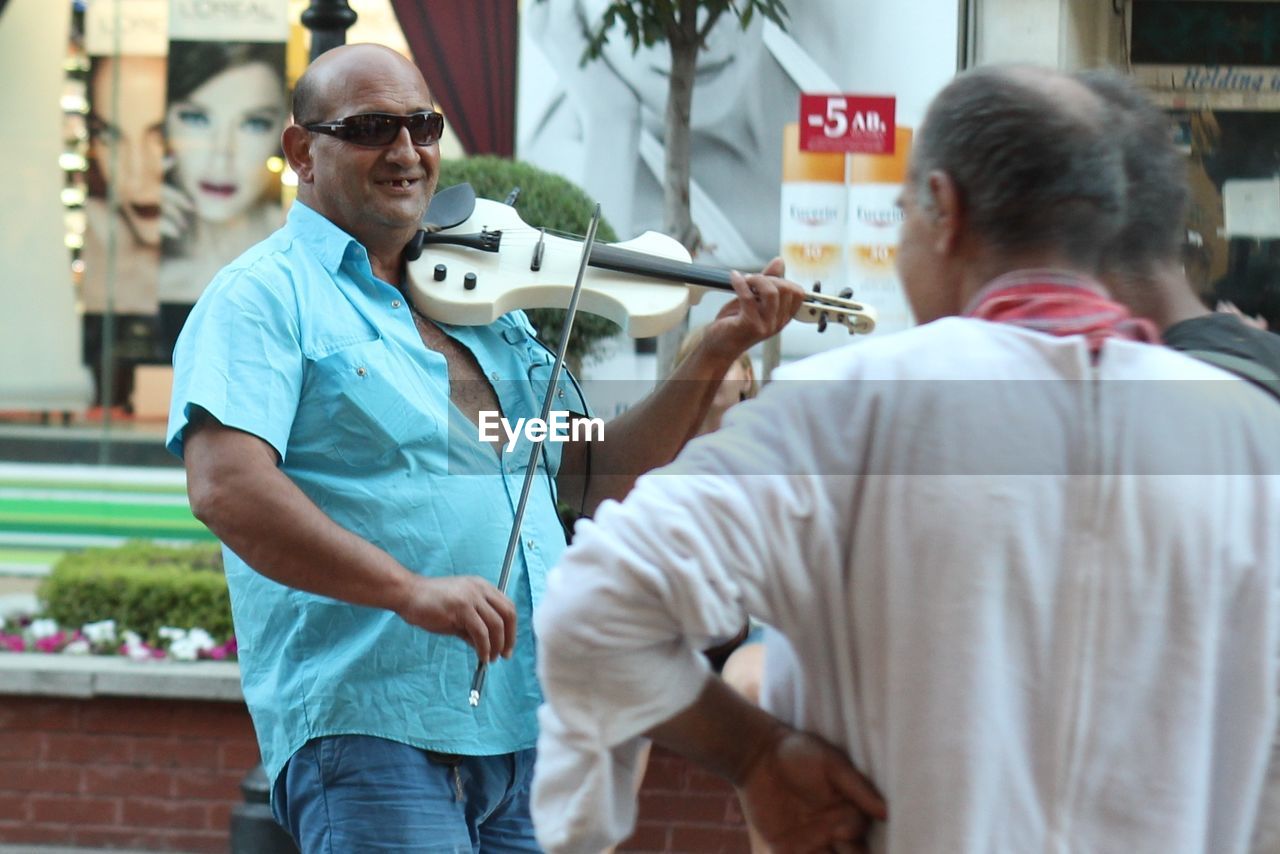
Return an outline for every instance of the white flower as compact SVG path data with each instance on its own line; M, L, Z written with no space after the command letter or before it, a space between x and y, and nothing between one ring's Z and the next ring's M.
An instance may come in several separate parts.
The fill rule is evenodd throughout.
M116 625L114 620L108 619L83 625L81 630L89 643L97 645L102 644L114 644L116 640Z
M198 651L195 646L185 639L182 641L174 642L169 649L169 653L172 658L176 660L187 661L195 661L198 657Z
M36 619L29 625L29 631L31 636L34 640L38 640L56 635L59 630L57 622L54 619Z
M86 638L81 638L71 642L64 647L62 652L66 654L89 654L91 650L90 642Z
M176 660L196 660L201 652L209 650L216 646L212 637L204 630L200 628L195 628L185 631L168 627L160 629L160 635L170 640L169 653Z
M141 637L136 633L132 631L126 631L124 634L124 649L129 658L135 660L147 660L151 658L151 652L144 644Z
M188 640L197 646L198 650L205 651L215 648L216 644L212 636L208 632L201 628L192 628L188 634Z

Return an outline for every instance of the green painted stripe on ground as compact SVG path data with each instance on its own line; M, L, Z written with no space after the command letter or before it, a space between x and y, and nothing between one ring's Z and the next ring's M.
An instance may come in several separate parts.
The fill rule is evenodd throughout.
M216 539L190 512L180 469L174 479L126 478L97 479L92 471L71 472L69 480L41 476L40 472L10 471L0 475L0 533L6 540L0 548L0 562L11 567L52 565L65 553L81 550L82 544L69 544L68 539L100 537L111 540L141 539L181 542L207 542ZM34 495L11 494L24 491L38 493Z
M40 564L57 562L66 552L66 548L29 548L25 546L21 548L0 548L0 564Z
M125 529L146 532L145 536L203 536L208 529L192 517L162 518L151 516L126 517L107 514L70 514L0 513L0 531L20 534L56 531L66 533L102 533Z
M8 499L0 498L0 520L15 518L46 518L58 519L107 517L135 520L139 519L182 520L192 524L197 524L188 506L151 504L123 504L91 501L81 502Z
M0 531L48 530L52 529L74 531L77 525L86 526L86 531L90 528L101 528L124 527L168 531L203 530L204 526L191 517L172 519L149 517L119 517L103 514L69 514L63 515L20 513L0 513Z
M115 492L137 494L186 495L185 484L136 484L105 481L64 481L52 480L8 479L0 477L0 487L50 491L55 490L65 490Z

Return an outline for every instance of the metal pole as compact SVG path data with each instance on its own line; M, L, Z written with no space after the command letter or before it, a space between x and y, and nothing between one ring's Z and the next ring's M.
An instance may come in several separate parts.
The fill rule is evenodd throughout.
M346 39L346 30L356 22L357 14L348 5L347 0L311 0L310 6L301 14L301 23L312 31L310 51L310 60L314 61L319 55L332 48L344 44Z

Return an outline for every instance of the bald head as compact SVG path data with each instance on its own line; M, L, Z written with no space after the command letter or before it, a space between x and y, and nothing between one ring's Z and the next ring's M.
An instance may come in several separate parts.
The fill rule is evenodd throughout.
M295 124L307 124L333 120L341 117L333 114L335 107L353 87L358 87L363 80L407 75L416 78L425 93L427 87L419 69L410 61L394 50L383 45L363 43L338 46L322 54L312 62L297 81L293 95L292 108Z
M294 94L294 124L286 128L282 140L284 152L298 180L298 200L359 241L367 249L376 275L393 284L399 281L403 249L419 228L434 191L439 171L439 147L436 140L415 142L408 118L435 108L420 69L396 52L380 45L359 44L335 48L318 57L299 80ZM342 133L316 125L342 121L344 130L373 126L392 130L394 135ZM349 124L351 117L372 115L385 117Z
M1055 71L1027 66L982 66L959 75L932 102L913 151L911 174L923 205L928 206L928 175L937 170L953 180L963 205L966 230L993 251L1011 255L1047 251L1090 273L1096 271L1102 248L1110 242L1121 225L1125 187L1124 159L1107 137L1107 110L1101 100L1081 83Z

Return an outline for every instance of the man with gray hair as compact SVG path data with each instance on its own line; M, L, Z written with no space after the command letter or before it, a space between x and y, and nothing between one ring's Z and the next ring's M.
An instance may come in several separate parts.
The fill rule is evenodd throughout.
M692 442L672 465L642 479L623 503L605 503L559 562L536 625L545 698L533 803L539 840L549 852L595 850L626 835L635 818L629 770L644 735L729 777L742 792L749 816L775 851L842 850L859 839L888 851L1243 851L1249 839L1274 722L1280 618L1273 603L1280 566L1280 409L1264 396L1218 393L1240 381L1158 345L1154 328L1111 299L1096 277L1125 222L1126 172L1106 104L1078 80L1030 67L984 67L960 75L932 102L912 155L897 266L920 327L788 365L760 397L732 409L720 431ZM695 654L708 638L731 634L749 612L770 623L788 656L768 650L762 711L735 697ZM885 816L846 762L871 781L889 807Z
M1165 344L1241 376L1272 394L1280 397L1280 337L1254 327L1233 313L1209 311L1194 293L1183 272L1181 253L1186 231L1185 218L1189 195L1186 158L1173 145L1170 120L1132 79L1111 70L1093 69L1072 75L1105 101L1112 115L1111 123L1122 146L1129 185L1129 196L1125 225L1104 259L1103 277L1115 295L1137 314L1152 319L1161 329ZM1280 851L1280 738L1273 743L1268 775L1254 834L1253 851Z
M1134 81L1111 70L1094 69L1072 75L1107 103L1110 124L1123 153L1129 188L1125 224L1105 255L1102 277L1117 298L1138 315L1153 320L1162 331L1164 343L1245 378L1280 398L1280 337L1249 325L1234 313L1209 311L1193 291L1183 272L1182 251L1186 233L1185 219L1189 196L1186 159L1172 143L1170 120Z

